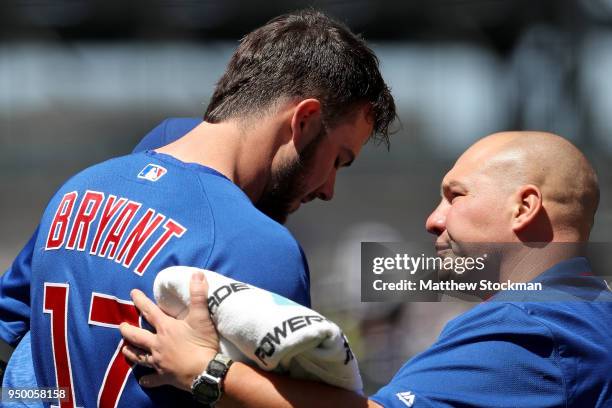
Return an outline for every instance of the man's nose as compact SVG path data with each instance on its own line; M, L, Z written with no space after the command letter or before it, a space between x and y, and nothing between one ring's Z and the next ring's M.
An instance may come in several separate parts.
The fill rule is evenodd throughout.
M328 201L332 199L334 194L335 181L336 177L336 170L333 170L325 182L325 183L320 186L315 192L316 197L321 200Z
M429 216L426 221L425 227L428 232L437 236L441 235L445 231L446 227L446 207L444 202L441 202L438 206Z

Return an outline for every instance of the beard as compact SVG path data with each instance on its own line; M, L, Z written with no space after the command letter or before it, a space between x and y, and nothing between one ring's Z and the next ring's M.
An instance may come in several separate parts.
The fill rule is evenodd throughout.
M277 169L272 169L270 179L262 195L255 205L258 209L268 216L281 224L285 223L296 200L301 200L306 191L306 176L314 164L314 158L319 145L322 140L325 137L326 133L323 129L303 150L298 156L281 163Z

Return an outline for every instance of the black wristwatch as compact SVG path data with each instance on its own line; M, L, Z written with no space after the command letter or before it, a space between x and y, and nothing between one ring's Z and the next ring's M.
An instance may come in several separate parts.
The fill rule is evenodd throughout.
M223 391L223 381L233 361L228 357L218 352L213 359L209 363L205 371L194 379L191 389L194 397L198 402L212 406L220 399Z

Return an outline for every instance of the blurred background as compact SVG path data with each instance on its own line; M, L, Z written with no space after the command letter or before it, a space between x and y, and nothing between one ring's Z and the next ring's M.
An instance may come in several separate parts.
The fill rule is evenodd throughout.
M511 129L547 130L558 133L576 143L595 164L603 191L592 240L609 241L612 224L612 0L417 0L398 2L386 0L320 1L151 0L147 1L11 0L0 2L0 270L5 270L34 230L44 206L61 183L78 170L111 157L129 153L142 136L167 117L202 116L215 83L241 37L275 15L312 5L342 20L368 40L380 58L383 74L395 97L401 123L388 151L382 146L367 146L357 162L338 176L334 202L309 204L292 217L288 225L305 249L310 262L313 306L341 324L354 345L369 393L388 381L405 360L431 344L447 321L470 306L457 303L366 304L360 302L360 241L433 241L424 230L425 218L439 201L439 182L456 158L471 142L492 132Z

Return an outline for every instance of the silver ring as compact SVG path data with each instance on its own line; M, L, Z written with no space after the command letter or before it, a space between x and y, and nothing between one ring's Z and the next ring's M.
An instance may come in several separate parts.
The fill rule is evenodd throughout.
M149 365L150 366L151 364L149 360L152 356L150 353L145 353L144 356L144 363L145 365Z

